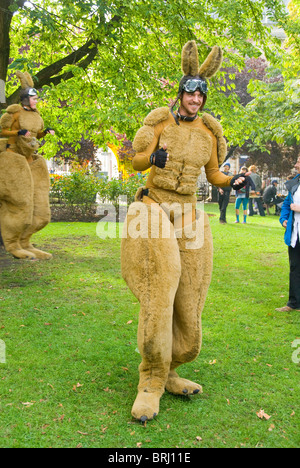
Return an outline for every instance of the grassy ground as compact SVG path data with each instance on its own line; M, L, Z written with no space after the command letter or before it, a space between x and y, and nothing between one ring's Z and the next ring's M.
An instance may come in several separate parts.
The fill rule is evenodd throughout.
M81 224L53 223L35 237L35 244L55 254L51 262L22 262L14 260L0 251L1 280L0 289L0 338L6 346L6 363L0 363L0 447L141 447L145 448L248 447L299 447L299 364L292 361L292 344L299 336L300 313L278 313L274 308L286 305L288 289L288 263L287 250L283 242L283 231L276 216L248 218L248 225L234 225L234 206L230 205L227 226L219 225L218 216L210 217L215 247L214 274L203 317L203 347L198 360L181 368L181 376L201 382L204 394L193 398L176 397L166 393L161 400L161 411L157 419L144 426L132 420L130 413L136 392L140 357L137 351L136 337L139 305L121 278L119 254L120 240L102 240L96 237L96 224ZM218 214L217 205L206 205L206 212ZM261 409L272 418L262 419L256 415Z

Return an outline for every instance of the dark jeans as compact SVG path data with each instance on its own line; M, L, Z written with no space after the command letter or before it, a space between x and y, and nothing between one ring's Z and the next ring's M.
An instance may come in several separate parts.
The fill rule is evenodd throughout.
M288 306L294 309L300 309L300 245L299 239L295 247L296 248L289 247L290 274L290 282L289 299Z
M224 194L222 196L219 192L219 201L220 217L220 221L222 221L226 222L226 213L227 207L229 203L231 190L224 190Z
M258 203L257 204L260 216L265 216L265 213L263 205L262 198L250 198L249 203L249 216L253 216L254 212L253 207L254 202Z

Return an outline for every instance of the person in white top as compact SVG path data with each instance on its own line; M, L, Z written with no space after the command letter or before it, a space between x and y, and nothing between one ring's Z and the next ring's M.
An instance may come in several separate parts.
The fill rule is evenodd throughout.
M280 221L282 225L286 230L285 235L285 242L289 248L290 274L289 300L287 306L275 310L282 312L300 311L300 156L295 165L298 174L294 179L287 182L286 185L289 191L289 195L284 202L282 207Z

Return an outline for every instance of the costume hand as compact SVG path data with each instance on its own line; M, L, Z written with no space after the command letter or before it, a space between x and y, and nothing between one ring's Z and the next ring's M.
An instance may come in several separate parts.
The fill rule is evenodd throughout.
M44 132L47 136L47 134L55 135L55 132L52 128L48 127L47 127Z
M167 146L165 143L164 146L160 149L155 152L151 155L150 160L151 164L163 169L166 165L169 160L169 156L167 152L166 153Z
M235 189L235 190L239 190L244 187L246 186L248 177L249 177L250 173L250 172L243 174L239 174L233 177L230 182L231 187Z
M300 212L300 205L298 204L293 203L293 204L290 205L291 210L296 212Z
M28 138L32 135L31 134L28 130L24 129L23 130L19 130L18 133L19 136L26 136L24 137Z

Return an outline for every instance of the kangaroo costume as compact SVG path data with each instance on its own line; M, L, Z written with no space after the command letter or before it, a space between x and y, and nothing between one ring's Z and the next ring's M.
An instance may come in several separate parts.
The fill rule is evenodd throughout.
M183 117L166 108L158 108L147 116L141 129L137 132L134 142L135 156L132 163L135 170L144 171L153 165L145 188L139 190L135 201L129 208L123 234L121 253L122 274L129 287L140 303L140 313L138 331L138 346L142 359L139 369L140 375L138 394L132 409L133 417L144 422L158 415L160 398L166 389L173 394L189 396L203 391L199 384L179 377L176 371L179 366L197 358L201 347L201 315L210 283L213 264L213 242L207 214L196 210L196 200L197 179L204 165L209 183L222 187L231 185L236 178L228 177L219 171L219 165L223 163L227 151L220 124L209 114L192 118ZM199 70L198 50L195 41L190 41L184 47L182 53L182 67L184 76L180 84L178 99L193 79L197 83L206 100L206 79L216 73L222 62L222 50L215 46ZM159 150L165 144L170 160L164 165L154 161L163 150Z
M21 96L21 105L16 104L9 106L0 121L0 135L7 138L0 140L0 218L1 232L5 248L15 257L21 259L50 259L52 255L34 248L31 243L31 236L45 227L50 222L50 213L49 196L50 182L48 170L44 158L36 154L39 145L38 140L46 135L51 129L44 130L44 123L38 111L30 108L30 97L36 96L37 92L33 87L33 81L28 73L17 72L22 87Z

